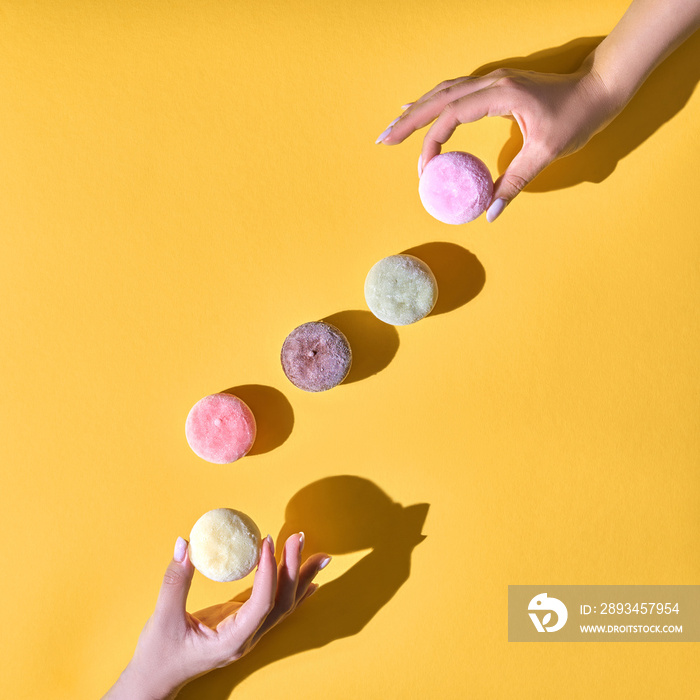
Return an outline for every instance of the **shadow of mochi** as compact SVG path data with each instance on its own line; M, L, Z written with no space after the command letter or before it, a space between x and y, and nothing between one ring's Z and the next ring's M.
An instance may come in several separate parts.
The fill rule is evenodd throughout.
M294 423L294 413L291 405L282 392L270 386L254 384L248 384L230 388L220 392L235 395L246 403L255 417L257 430L255 441L247 456L252 456L267 453L283 444L290 437Z
M484 268L476 256L464 248L456 244L447 242L430 242L406 250L402 253L412 255L426 263L436 277L438 288L438 298L430 316L434 316L452 311L464 305L476 297L482 289L485 283L486 277Z
M346 336L352 351L352 363L350 371L343 384L348 384L362 380L374 375L387 367L394 357L399 347L399 336L396 328L377 319L370 311L362 310L349 310L330 315L321 320L336 327Z

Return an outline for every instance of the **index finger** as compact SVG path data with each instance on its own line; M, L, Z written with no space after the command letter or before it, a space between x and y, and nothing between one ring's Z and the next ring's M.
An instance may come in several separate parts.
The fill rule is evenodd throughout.
M301 560L301 551L303 547L303 532L289 537L286 542L278 569L278 586L274 608L257 631L254 638L258 639L290 613L294 608L296 600L297 590Z
M441 84L421 98L402 114L400 118L393 124L389 133L382 141L385 145L394 145L402 142L417 130L431 123L451 103L484 88L493 82L494 78L484 77L467 77L449 81L447 85Z
M235 620L233 626L233 633L240 644L251 638L261 626L274 606L277 584L277 570L270 535L263 542L261 557L255 576L250 598L245 602L235 614Z
M431 158L440 153L442 145L451 137L457 127L461 124L473 122L487 116L503 116L511 114L512 107L505 102L505 92L496 85L491 85L468 95L447 105L425 135L421 155L421 162L423 170Z

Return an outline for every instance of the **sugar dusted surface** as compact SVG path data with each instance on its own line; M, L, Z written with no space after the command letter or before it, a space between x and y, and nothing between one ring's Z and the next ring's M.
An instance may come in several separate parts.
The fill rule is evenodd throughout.
M343 333L333 325L323 322L308 322L297 327L285 339L281 352L281 361L284 373L291 382L300 389L311 392L318 392L328 390L340 384L346 377L350 369L352 358L351 348Z
M463 224L474 220L484 212L488 206L493 193L493 182L490 172L482 161L474 156L464 152L457 151L440 154L432 158L425 167L419 182L419 195L426 210L435 218L447 224Z
M220 508L205 513L195 524L190 532L189 556L195 568L208 578L221 582L233 581L244 577L250 573L258 562L261 550L261 536L258 528L251 518L242 512L226 508Z
M438 293L437 282L430 268L421 260L413 256L402 254L387 257L376 263L368 273L365 283L365 296L368 306L374 315L382 321L394 325L407 325L422 319L431 312L436 302Z
M256 434L256 424L254 416L248 406L238 397L228 394L213 394L202 399L195 404L188 415L185 428L187 441L193 451L200 457L212 463L221 464L234 462L244 456L252 447Z

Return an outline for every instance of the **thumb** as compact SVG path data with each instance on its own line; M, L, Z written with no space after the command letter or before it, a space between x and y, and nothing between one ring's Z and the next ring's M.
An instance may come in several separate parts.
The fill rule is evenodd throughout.
M500 215L505 208L522 190L528 184L552 161L537 149L526 144L513 159L506 170L495 182L491 203L486 212L487 221L491 223Z
M187 596L189 591L194 571L194 567L189 559L187 541L178 536L175 546L173 558L165 572L154 614L165 621L182 621L185 617Z

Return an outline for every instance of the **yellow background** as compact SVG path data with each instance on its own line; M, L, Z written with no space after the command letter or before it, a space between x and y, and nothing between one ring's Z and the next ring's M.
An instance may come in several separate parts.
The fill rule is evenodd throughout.
M246 511L272 536L303 520L310 548L335 548L335 560L318 578L327 585L249 660L197 683L182 696L223 699L235 685L237 698L487 698L692 697L698 649L689 644L508 644L508 584L698 583L698 532L700 234L696 207L700 104L694 89L700 52L697 36L665 63L611 130L520 196L495 223L449 227L427 216L417 196L418 134L399 147L374 146L374 139L407 103L442 81L515 56L548 66L561 52L536 53L609 32L626 8L626 0L502 2L88 2L0 2L0 279L2 474L2 696L11 698L95 698L106 690L126 663L154 601L174 543L205 510L226 505ZM423 245L445 270L443 303L456 307L394 332L371 323L364 314L363 279L373 263L387 255ZM321 395L304 394L287 382L277 361L284 336L300 323L337 314L353 327L360 347L354 381ZM210 465L190 452L183 433L187 411L203 395L242 385L257 405L262 441L257 452L230 466ZM512 151L510 121L494 119L459 129L449 147L474 152L497 174ZM215 584L196 574L190 597L191 611L226 599L248 584ZM303 488L302 507L284 511Z

